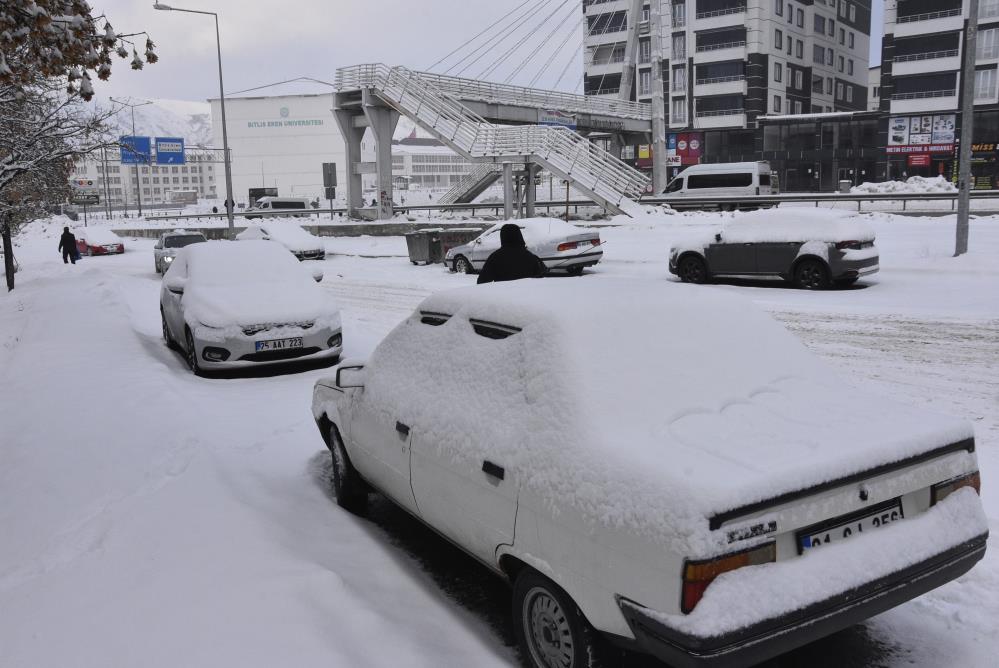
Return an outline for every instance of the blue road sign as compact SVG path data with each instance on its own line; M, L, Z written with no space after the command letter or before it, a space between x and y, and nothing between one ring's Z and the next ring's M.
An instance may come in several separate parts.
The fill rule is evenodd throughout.
M156 157L156 163L162 165L167 164L172 165L185 164L185 155L184 138L155 137Z
M151 145L150 137L121 136L119 141L121 145L120 150L120 164L146 164L150 163Z

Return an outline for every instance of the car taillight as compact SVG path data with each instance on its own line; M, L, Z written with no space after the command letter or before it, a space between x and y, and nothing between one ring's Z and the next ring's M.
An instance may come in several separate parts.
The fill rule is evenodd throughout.
M837 242L835 246L837 250L844 250L848 249L855 250L861 250L861 242L854 240L845 241Z
M976 493L980 494L980 471L974 471L972 473L936 484L931 489L931 505L934 505L958 489L965 487L972 487Z
M707 560L686 560L684 564L681 610L684 614L689 614L701 599L706 589L716 577L724 573L746 566L768 563L776 561L776 542L771 542L739 552Z
M558 245L557 248L558 251L572 250L577 248L578 244L577 242L566 242Z

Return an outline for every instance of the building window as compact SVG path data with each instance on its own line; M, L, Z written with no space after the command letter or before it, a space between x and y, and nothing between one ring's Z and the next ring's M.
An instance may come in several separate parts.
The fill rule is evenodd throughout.
M822 76L813 76L812 83L812 89L813 93L822 94L823 92L824 81Z
M843 99L844 94L843 89L844 91L844 87L842 83L837 83L836 86L836 99Z
M839 14L840 16L845 17L847 12L846 4L847 4L845 0L840 0L839 7Z
M842 73L845 69L845 60L843 56L839 56L838 59L838 71Z
M672 123L686 123L686 98L677 98L672 100L672 110L671 117Z
M979 7L979 19L987 18L991 18L999 16L999 0L980 0Z
M803 89L803 70L795 70L794 75L794 82L795 88L799 89Z
M783 48L783 33L780 29L776 29L774 35L774 43L775 49L782 50Z
M848 85L845 89L846 97L847 102L853 102L853 87Z
M975 99L995 99L997 78L997 71L994 67L988 69L976 70L974 83L975 89Z
M841 45L845 45L845 30L842 28L840 28L839 33L839 44Z
M826 85L825 90L826 94L833 94L833 79L830 77L826 77Z
M793 44L794 40L789 36L788 35L787 44L787 48L786 52L788 56L792 55Z
M647 70L639 72L639 95L649 95L651 91L651 71Z
M773 111L778 114L781 113L782 107L782 103L780 95L774 95L773 100Z
M824 16L818 14L814 14L814 31L819 34L824 34L826 29L825 24L826 20Z
M794 104L794 113L797 114L801 114L803 110L802 103L801 101L795 101Z
M852 75L854 74L854 62L852 59L847 61L847 74Z
M796 57L803 60L804 48L804 43L798 39L796 42Z
M834 60L834 53L832 48L827 48L827 52L826 65L833 66Z
M835 34L835 21L832 19L828 19L828 36L833 37Z
M686 13L685 4L681 2L672 4L672 14L674 27L681 27L685 26L685 17Z
M790 115L792 111L791 99L786 99L785 102L785 114Z
M792 5L788 2L787 13L787 20L788 24L793 24L794 17L794 13Z
M825 55L825 50L822 46L818 45L813 45L813 62L821 65L824 63Z
M784 0L775 0L775 14L779 16L783 16L784 10ZM999 0L996 1L999 2Z
M855 5L851 4L850 3L849 10L849 17L851 22L855 22L856 20L856 9Z
M877 98L879 98L879 86L874 86L872 92L872 97L876 99Z
M672 92L684 92L687 86L685 73L686 73L685 67L682 66L678 67L674 67L672 71Z
M649 63L651 60L651 40L645 39L640 41L639 45L640 49L639 54L639 63Z
M804 11L800 8L796 9L797 23L798 28L804 28Z
M855 34L851 31L848 35L848 47L851 49L855 48Z
M676 59L686 59L685 48L685 34L680 34L678 35L674 35L672 42L672 47L673 57Z
M774 65L774 74L773 74L775 82L782 82L782 77L783 67L780 62L775 62Z
M999 57L999 30L993 28L980 31L977 37L977 48L976 59L991 59ZM999 4L999 0L997 0L997 4Z

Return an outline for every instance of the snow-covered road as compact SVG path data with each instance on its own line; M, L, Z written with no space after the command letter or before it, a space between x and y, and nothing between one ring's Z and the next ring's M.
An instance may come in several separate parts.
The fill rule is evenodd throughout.
M514 664L503 584L388 503L376 504L370 520L357 519L334 506L327 486L328 460L308 410L312 384L325 369L298 369L292 374L197 380L159 339L158 278L152 271L151 241L130 241L124 256L85 258L76 267L62 265L47 225L20 238L18 290L0 298L0 644L0 666L35 668L53 666L485 666ZM994 531L999 525L999 393L999 220L979 221L972 228L973 255L951 261L952 224L881 216L876 221L883 271L854 290L812 294L768 285L727 285L703 288L741 292L771 312L856 384L974 421L987 511ZM999 557L994 542L984 562L961 580L772 664L822 666L990 666L999 647L993 624L999 616ZM337 295L344 311L346 357L364 357L426 294L475 281L434 267L414 267L402 257L335 256L325 262L325 286ZM605 230L605 263L578 281L580 288L607 275L629 275L664 281L665 247L678 234L711 221L702 215L656 226L647 221ZM402 238L329 240L331 251L406 255Z

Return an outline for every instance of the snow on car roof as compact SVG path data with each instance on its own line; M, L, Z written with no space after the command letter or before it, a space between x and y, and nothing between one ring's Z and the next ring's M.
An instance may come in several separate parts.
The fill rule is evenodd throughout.
M525 240L528 244L549 239L565 237L585 233L589 230L571 224L561 219L546 217L520 219L515 221L505 221L498 223L484 232L483 235L492 233L502 228L502 226L510 222L515 222L521 229Z
M826 482L972 436L969 425L859 393L839 379L778 323L747 300L715 289L664 282L656 284L610 279L602 281L525 280L464 288L432 295L374 351L366 394L396 418L414 427L457 461L475 466L488 457L516 475L524 490L559 510L571 508L609 527L630 527L685 554L707 554L719 547L720 536L710 534L706 517L720 512ZM476 334L476 322L499 324L520 332L497 340ZM421 323L420 311L451 315L443 325ZM482 439L482 433L503 434L503 439Z
M110 229L97 227L85 227L87 228L75 230L75 236L79 239L85 240L88 244L97 245L104 245L121 244L123 240Z
M724 226L712 229L710 233L694 232L681 236L674 245L673 251L700 250L714 241L715 234L721 233L723 243L783 243L802 242L875 241L875 232L871 226L855 214L840 210L805 207L787 207L735 213L730 219L720 218L728 222Z
M240 238L246 231L252 233L256 231L265 234L273 240L279 242L289 249L295 251L307 251L323 248L322 240L302 228L298 225L289 221L277 221L265 223L247 225L246 230L236 237Z
M198 283L222 285L245 283L266 283L276 281L297 281L307 277L299 262L281 245L272 241L248 240L236 243L227 241L211 241L187 246L179 251L186 259L189 277Z

